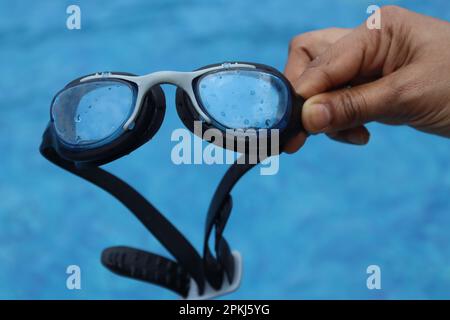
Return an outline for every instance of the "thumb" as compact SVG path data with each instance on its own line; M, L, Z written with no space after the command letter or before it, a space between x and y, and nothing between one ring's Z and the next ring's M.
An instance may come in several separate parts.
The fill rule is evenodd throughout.
M303 107L302 114L302 121L306 130L312 133L317 133L321 132L330 133L356 127L368 122L391 118L392 108L397 102L398 97L390 85L393 81L393 74L373 82L355 87L342 89L320 94L313 96L306 101Z

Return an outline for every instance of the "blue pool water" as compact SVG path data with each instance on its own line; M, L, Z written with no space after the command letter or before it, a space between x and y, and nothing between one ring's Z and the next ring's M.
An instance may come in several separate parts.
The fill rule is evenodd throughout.
M116 276L102 267L99 261L100 252L107 246L124 244L167 254L127 210L104 192L45 161L38 152L41 136L49 117L49 104L54 94L70 80L95 71L114 70L142 74L158 70L191 70L212 63L228 60L255 61L283 69L289 40L298 33L333 26L354 27L366 18L367 1L352 0L334 1L205 1L162 0L152 1L47 1L0 1L0 164L0 299L86 298L153 299L177 297L164 289ZM402 298L450 298L450 146L448 140L419 133L411 129L370 124L372 143L362 148L338 144L320 136L312 137L299 153L281 158L280 171L276 176L260 176L257 169L245 177L233 192L235 206L226 235L232 247L240 250L244 258L244 275L241 288L228 298L286 298L291 299L322 298L395 299ZM170 161L171 131L183 127L175 112L173 87L165 87L168 104L164 125L153 140L129 156L106 166L151 199L192 241L197 248L201 248L204 220L209 200L226 166L176 166ZM391 2L450 21L450 4L443 0ZM82 291L67 291L65 268L71 264L80 265L82 272ZM382 290L369 291L366 287L366 267L372 264L380 265L382 272ZM66 29L66 7L74 2L81 6L82 30Z

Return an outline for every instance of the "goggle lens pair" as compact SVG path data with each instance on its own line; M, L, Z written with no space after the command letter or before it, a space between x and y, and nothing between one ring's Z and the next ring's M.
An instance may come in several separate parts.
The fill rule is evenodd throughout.
M281 129L290 105L290 92L283 80L273 74L261 70L241 69L226 69L203 74L193 83L197 103L218 127L222 129L267 129L274 128ZM114 140L124 132L123 127L132 114L136 107L137 87L123 80L107 78L78 83L63 90L55 97L51 109L52 118L58 137L65 143L73 147L81 147L87 149L104 145Z

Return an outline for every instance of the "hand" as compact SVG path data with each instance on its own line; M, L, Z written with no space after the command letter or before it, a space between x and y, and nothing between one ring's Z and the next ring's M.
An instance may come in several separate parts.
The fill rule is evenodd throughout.
M364 146L369 140L370 134L363 124L373 121L394 125L407 125L422 131L450 138L450 23L419 14L394 6L381 7L381 29L368 29L365 23L355 29L329 29L307 33L295 37L291 43L285 73L297 92L306 99L302 112L302 122L306 130L311 133L326 133L331 139ZM300 134L289 143L285 151L293 152L302 146L306 138L305 134Z

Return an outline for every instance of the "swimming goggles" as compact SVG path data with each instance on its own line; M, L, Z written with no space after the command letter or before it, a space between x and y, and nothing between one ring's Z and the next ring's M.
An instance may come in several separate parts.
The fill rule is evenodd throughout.
M207 299L233 291L240 285L242 267L239 253L231 250L223 235L224 230L232 208L231 190L241 176L265 158L258 155L256 162L240 161L260 151L261 141L269 146L275 130L279 141L279 149L268 148L267 157L281 152L285 143L302 130L300 118L303 99L297 95L285 77L275 69L261 64L239 62L227 63L207 66L192 72L161 71L142 76L115 72L101 72L79 78L71 82L55 95L51 104L50 121L44 133L40 151L45 158L60 167L102 188L123 203L172 255L172 259L130 247L118 246L105 249L101 257L102 264L117 274L165 287L188 299ZM176 108L179 116L186 127L194 133L194 122L199 121L202 126L202 139L204 130L214 129L223 134L222 139L212 138L206 140L243 154L226 172L215 192L207 214L202 256L189 242L158 210L131 186L100 167L133 151L148 141L155 135L163 121L165 110L165 97L160 84L172 84L178 87L176 93ZM209 240L214 230L214 252L210 249ZM254 141L259 143L252 147Z

